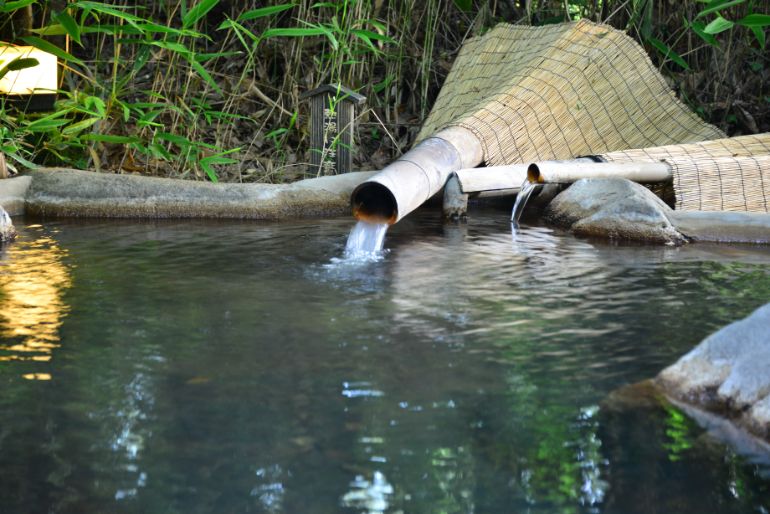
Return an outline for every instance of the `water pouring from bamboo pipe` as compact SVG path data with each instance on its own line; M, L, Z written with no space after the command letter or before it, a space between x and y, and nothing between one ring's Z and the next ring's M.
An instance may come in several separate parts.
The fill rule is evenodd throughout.
M445 184L450 174L459 169L477 166L483 159L483 152L481 143L471 131L461 127L449 127L422 141L411 150L386 167L381 172L357 187L351 195L351 204L354 216L359 220L374 223L394 224L436 194Z

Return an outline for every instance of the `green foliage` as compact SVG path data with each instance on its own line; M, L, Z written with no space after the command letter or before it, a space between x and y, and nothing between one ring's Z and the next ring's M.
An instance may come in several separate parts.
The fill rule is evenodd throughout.
M667 45L661 41L651 36L646 39L650 44L663 54L664 58L670 59L677 64L688 71L690 68L686 61L677 53L673 50Z
M471 10L473 4L472 0L453 0L454 3L456 7L462 11L467 12Z
M274 171L296 164L301 171L307 137L307 120L300 118L299 92L327 83L341 83L367 96L369 109L363 113L362 132L388 135L365 142L393 156L410 144L418 126L427 113L464 39L482 32L500 20L541 24L586 18L623 27L647 46L668 73L694 73L711 70L714 59L735 58L738 43L751 52L752 71L761 74L767 60L762 55L770 19L765 3L749 0L701 0L678 7L677 15L665 14L667 6L651 0L501 2L461 0L336 0L332 1L288 0L249 1L234 4L217 0L175 0L159 3L83 0L54 4L47 0L0 1L0 22L27 8L45 14L21 40L57 56L60 63L60 98L53 113L27 114L9 107L0 111L2 149L17 166L54 164L207 179L244 180L241 170L254 169L247 179L275 180L292 176ZM694 109L709 115L693 91L682 91L691 98ZM724 121L736 120L733 112L724 114ZM32 65L24 60L11 66Z

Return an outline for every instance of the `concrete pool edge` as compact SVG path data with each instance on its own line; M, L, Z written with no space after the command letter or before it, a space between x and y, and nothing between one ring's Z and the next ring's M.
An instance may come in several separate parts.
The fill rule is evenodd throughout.
M345 215L350 212L349 195L356 186L371 176L374 172L356 172L340 175L308 179L289 184L254 184L212 183L131 175L106 174L62 168L33 170L20 177L0 181L0 204L13 215L23 214L58 217L133 218L218 218L272 220ZM24 209L20 209L20 198L24 198Z
M0 206L11 216L19 216L25 214L25 203L27 194L32 181L32 176L19 176L17 177L4 179L0 180Z
M359 185L378 173L371 171L308 179L288 184L261 184L213 183L132 175L120 175L60 168L37 169L15 178L0 180L0 204L12 217L25 214L55 217L134 218L156 219L161 218L214 218L272 220L318 217L343 216L350 213L349 195ZM770 243L770 214L725 212L675 211L668 209L665 213L674 228L691 241L766 244Z

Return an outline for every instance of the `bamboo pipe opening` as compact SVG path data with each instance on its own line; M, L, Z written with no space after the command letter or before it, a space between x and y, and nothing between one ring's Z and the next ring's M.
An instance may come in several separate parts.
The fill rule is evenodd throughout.
M398 215L397 201L390 189L382 184L375 182L365 182L357 187L353 192L351 199L353 214L358 220L374 223L383 223L392 224L396 222Z
M531 183L543 183L544 181L541 174L538 165L535 163L533 163L528 166L527 171L527 180Z

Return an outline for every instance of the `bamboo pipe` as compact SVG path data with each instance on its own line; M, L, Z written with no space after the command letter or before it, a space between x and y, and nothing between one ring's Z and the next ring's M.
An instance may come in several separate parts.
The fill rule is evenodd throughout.
M471 194L498 191L517 191L521 185L527 178L528 164L517 164L513 165L499 166L463 169L457 171L452 175L457 180L460 190L465 194Z
M530 183L571 183L584 178L624 178L635 182L646 183L661 182L671 180L673 175L670 166L664 162L640 162L628 163L606 162L594 162L589 159L582 159L573 161L546 161L530 164L527 169L527 178Z
M481 143L471 131L461 127L450 127L421 142L411 150L386 167L381 172L357 187L351 195L351 204L354 216L359 219L372 222L393 224L418 207L439 191L445 184L450 174L454 171L475 166L482 162L483 154Z
M443 212L445 218L454 219L465 217L467 213L467 206L469 198L484 198L506 196L513 196L519 193L522 184L527 180L528 164L508 165L461 169L451 174L444 189ZM568 162L576 162L594 163L594 159L586 158L579 158Z

